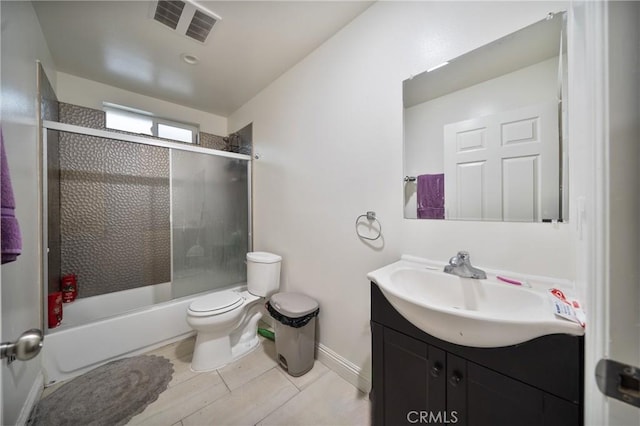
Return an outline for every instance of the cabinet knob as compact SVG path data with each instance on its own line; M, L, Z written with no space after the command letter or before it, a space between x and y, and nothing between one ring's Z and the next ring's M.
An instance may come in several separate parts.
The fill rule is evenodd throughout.
M456 372L453 373L449 380L449 382L452 386L456 387L462 380L462 374L456 371Z
M440 362L436 362L430 371L431 376L435 378L439 377L443 368L443 366Z

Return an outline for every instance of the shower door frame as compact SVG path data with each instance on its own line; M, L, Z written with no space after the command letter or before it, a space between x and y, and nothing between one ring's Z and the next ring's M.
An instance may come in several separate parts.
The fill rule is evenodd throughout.
M42 273L40 286L41 290L41 328L46 335L49 329L46 318L48 310L47 302L48 286L48 218L47 212L48 200L47 190L48 180L46 171L48 146L47 142L48 130L78 134L164 148L171 150L172 149L247 161L247 187L248 229L247 233L248 245L248 251L252 251L253 247L252 182L252 156L248 155L217 150L210 148L204 148L200 146L145 137L74 125L47 120L42 120L39 132L42 138L42 149L38 161L38 171L41 178L39 187L40 195L41 243L41 261ZM170 211L170 227L173 228L173 215ZM173 247L171 247L171 256L173 256ZM173 278L173 264L172 266L172 280Z

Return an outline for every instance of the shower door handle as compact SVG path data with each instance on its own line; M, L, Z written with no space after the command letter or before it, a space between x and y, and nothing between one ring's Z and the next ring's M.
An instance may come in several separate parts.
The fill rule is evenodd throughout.
M8 358L8 364L11 364L15 360L27 361L37 356L41 349L42 349L44 337L42 331L37 329L26 330L15 342L4 342L0 344L0 359Z

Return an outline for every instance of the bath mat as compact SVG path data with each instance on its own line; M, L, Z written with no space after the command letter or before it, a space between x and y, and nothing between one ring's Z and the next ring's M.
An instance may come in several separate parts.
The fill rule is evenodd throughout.
M132 417L140 413L166 389L173 374L173 367L170 361L163 357L152 355L143 355L110 362L68 382L38 402L29 419L28 425L45 425L49 426L62 425L125 425Z

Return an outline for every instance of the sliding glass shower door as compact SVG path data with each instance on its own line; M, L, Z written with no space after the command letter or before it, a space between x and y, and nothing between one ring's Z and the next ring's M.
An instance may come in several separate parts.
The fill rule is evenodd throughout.
M204 155L187 151L171 150L171 178L172 252L173 265L172 280L172 296L175 298L245 282L246 278L245 254L249 249L249 174L248 161L212 155Z
M45 135L46 235L46 283L43 289L45 299L66 289L61 284L64 277L73 278L77 300L64 304L64 318L60 328L80 325L174 299L246 282L245 254L250 248L250 179L249 156L185 144L179 144L61 123L47 122Z

